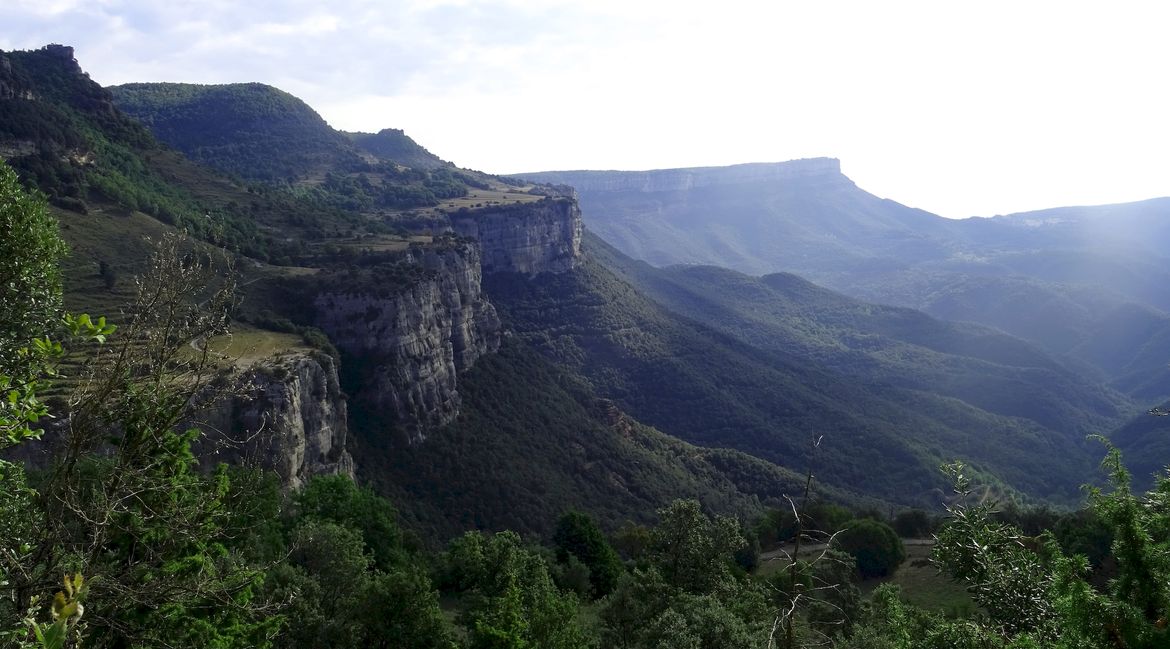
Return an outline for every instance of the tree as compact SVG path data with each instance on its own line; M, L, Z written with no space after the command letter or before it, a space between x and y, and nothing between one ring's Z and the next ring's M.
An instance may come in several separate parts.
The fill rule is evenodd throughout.
M192 354L188 342L224 331L232 294L231 285L194 254L185 238L165 237L142 278L123 333L111 346L79 349L85 364L66 396L54 433L52 464L36 488L6 502L26 520L20 539L2 538L12 605L19 611L59 583L61 574L84 573L89 584L85 618L88 623L88 645L98 647L165 642L168 646L265 646L277 624L251 596L260 574L230 550L227 503L232 485L223 469L208 476L197 471L190 445L200 432L182 427L194 394L214 399L210 378L215 374L206 352ZM83 317L66 320L75 330L89 330L98 325Z
M1086 580L1088 561L1082 556L1067 556L1050 533L1028 538L1017 527L995 520L995 503L965 504L971 490L964 466L958 463L944 467L953 480L961 501L947 509L951 517L939 532L933 559L947 574L966 583L974 601L988 612L988 630L1018 646L1087 647L1165 647L1170 643L1166 620L1170 610L1170 560L1167 556L1165 539L1170 538L1170 476L1160 476L1152 490L1140 498L1129 491L1130 476L1122 464L1120 453L1106 443L1108 450L1103 466L1109 477L1111 490L1089 488L1091 509L1110 529L1113 539L1112 554L1117 563L1117 577L1103 590L1096 589Z
M710 518L703 513L698 502L694 500L678 500L659 512L660 523L652 530L648 558L657 568L666 582L673 587L697 594L709 592L718 585L732 579L730 571L734 553L744 545L745 541L739 532L740 525L735 520L724 517Z
M61 276L58 264L66 252L56 220L49 214L43 197L22 191L15 171L0 162L0 312L5 316L0 321L0 349L7 353L0 354L0 370L8 374L17 360L11 352L27 344L34 338L46 335L54 328L61 315Z
M594 597L601 597L610 593L615 588L620 577L624 572L624 567L616 552L605 538L595 521L589 515L578 512L568 512L559 519L553 539L558 561L567 562L570 557L575 557L588 568Z
M401 564L407 560L402 547L403 536L397 522L397 512L390 502L378 496L371 489L358 487L349 477L340 475L315 476L295 497L293 508L298 518L329 521L358 530L367 548L372 552L376 566L382 569Z
M438 596L425 572L418 566L410 563L383 570L377 568L358 529L314 518L305 518L292 531L289 561L273 570L268 579L268 594L291 601L285 613L286 624L278 639L288 646L348 649L379 647L399 649L450 649L453 645L447 623L439 607Z
M523 547L520 537L512 531L488 535L478 532L468 532L451 543L444 557L447 584L462 592L468 604L462 619L470 634L470 646L474 649L530 648L577 649L593 646L594 640L577 619L578 606L575 596L559 592L554 584L544 559L537 553Z
M0 451L28 439L39 437L42 431L33 427L49 412L40 395L53 375L64 348L49 337L67 327L77 337L99 342L114 329L103 322L92 322L88 316L75 318L62 314L61 279L58 263L66 249L42 196L22 191L14 171L0 160L0 398ZM88 588L80 574L66 575L47 612L37 606L40 595L24 597L20 587L27 576L40 530L36 524L37 492L28 486L22 467L0 459L0 587L7 591L0 605L0 620L24 620L17 628L0 627L0 644L27 647L34 638L43 647L54 649L79 640L82 629L83 602ZM52 622L38 621L51 612Z
M890 526L885 523L866 518L853 520L834 538L833 547L849 554L856 559L858 571L864 579L889 575L905 560L906 556L902 541Z
M901 512L895 517L892 526L900 538L928 538L933 528L929 515L924 510L914 509Z
M735 569L735 553L745 545L737 520L721 517L712 518L703 513L697 500L680 500L659 511L659 524L651 530L642 566L622 578L601 614L607 646L643 649L665 646L741 649L762 646L767 638L763 621L768 609L764 591L760 584Z
M38 433L32 426L48 412L38 396L47 375L52 374L52 359L61 352L47 337L59 330L63 314L59 260L67 252L55 219L49 214L43 197L23 191L13 170L0 161L0 391L6 398L0 400L0 450Z

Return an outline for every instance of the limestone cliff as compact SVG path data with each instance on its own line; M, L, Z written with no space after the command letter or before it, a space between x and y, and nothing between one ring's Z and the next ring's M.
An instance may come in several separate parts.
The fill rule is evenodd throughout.
M286 488L297 489L315 474L341 474L353 477L353 460L345 448L348 429L346 401L339 387L336 365L328 355L314 352L296 352L275 357L256 364L240 378L241 392L210 407L208 434L199 443L198 454L209 460L257 465L277 472Z
M559 171L516 174L529 180L570 185L582 194L593 192L659 192L684 191L700 187L767 181L823 179L852 183L841 173L839 160L832 158L811 158L775 163L751 163L720 167L707 167L636 171Z
M532 275L544 272L564 272L576 267L579 261L582 232L581 214L576 201L570 198L550 197L534 203L493 207L471 211L461 211L451 216L452 227L457 234L478 240L482 249L483 272L516 272Z
M481 266L478 246L469 241L410 251L400 263L419 267L425 272L397 288L339 287L321 292L315 299L317 325L361 368L362 385L358 396L391 420L411 444L424 440L429 429L449 423L458 413L460 403L457 374L472 366L477 359L498 349L500 323L494 307L481 295Z

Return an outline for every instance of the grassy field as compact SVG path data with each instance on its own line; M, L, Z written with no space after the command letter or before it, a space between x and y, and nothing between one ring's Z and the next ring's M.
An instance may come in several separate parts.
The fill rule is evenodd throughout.
M907 558L894 574L883 578L863 580L858 585L863 597L868 599L879 585L892 582L900 587L905 601L926 610L953 616L966 617L974 613L977 608L963 587L938 572L929 562L932 544L919 540L904 540ZM761 577L766 577L782 569L786 565L782 558L773 558L775 553L765 553L756 574ZM801 552L802 558L809 558L819 551L815 547Z
M478 207L487 207L492 205L536 202L544 198L543 196L529 194L516 190L507 191L474 189L468 196L460 198L447 200L441 203L437 209L444 211L455 211L464 207L471 209Z
M271 332L244 326L236 325L231 334L214 338L208 344L208 349L214 354L226 361L231 361L238 367L243 368L282 352L301 351L308 351L312 349L305 344L301 336L294 334Z
M877 587L884 583L893 583L899 586L904 600L923 609L956 617L968 617L978 609L962 585L955 583L946 576L940 574L929 561L932 545L906 545L907 559L893 575L878 579L865 580L859 584L863 597L868 598Z
M427 235L413 235L404 237L395 235L374 235L357 238L343 239L335 239L327 242L327 245L334 245L340 248L355 250L378 252L389 252L405 250L413 243L429 243L433 241L433 236Z

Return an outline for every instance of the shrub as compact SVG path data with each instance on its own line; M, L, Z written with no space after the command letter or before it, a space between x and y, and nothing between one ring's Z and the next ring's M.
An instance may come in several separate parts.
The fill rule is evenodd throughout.
M907 558L900 538L889 525L870 519L857 519L848 524L845 530L834 538L834 547L849 554L855 558L858 570L863 578L881 577L890 574Z

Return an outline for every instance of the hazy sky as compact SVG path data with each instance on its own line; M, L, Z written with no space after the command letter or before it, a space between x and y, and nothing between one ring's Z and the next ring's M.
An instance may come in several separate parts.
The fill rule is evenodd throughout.
M266 82L304 98L336 128L367 131L399 127L445 160L495 173L559 169L637 169L728 164L819 156L840 157L844 173L875 194L952 217L987 215L1062 205L1116 202L1170 195L1170 41L1166 34L1170 12L1161 2L922 1L641 1L207 0L0 0L0 49L34 48L53 41L74 46L81 65L104 86L133 81Z

